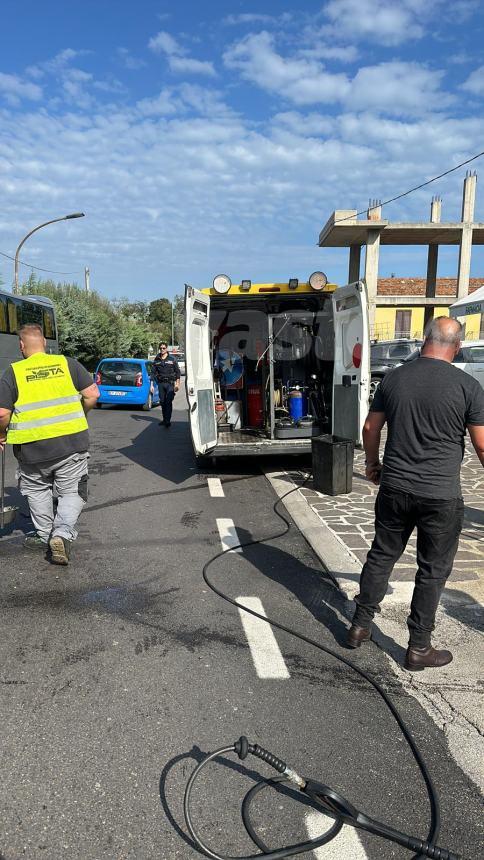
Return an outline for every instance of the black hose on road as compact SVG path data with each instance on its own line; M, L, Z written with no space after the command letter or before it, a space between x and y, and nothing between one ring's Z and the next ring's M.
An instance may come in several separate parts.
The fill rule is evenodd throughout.
M273 509L275 513L285 524L285 529L268 537L248 541L221 551L212 557L203 567L203 577L208 587L221 599L332 657L356 673L371 685L391 712L414 757L425 783L429 800L431 823L426 841L406 835L380 822L373 820L357 809L339 794L329 787L297 774L275 755L256 745L249 744L245 737L206 756L193 772L186 787L184 802L184 809L187 826L197 848L213 860L253 860L260 857L269 860L280 860L313 850L335 838L345 823L399 844L416 852L411 860L422 860L427 857L437 860L460 860L460 856L435 845L440 829L440 807L438 794L425 761L409 728L382 686L368 673L353 662L328 647L274 619L263 615L230 597L213 584L208 575L208 569L216 561L235 549L249 547L276 540L287 534L291 527L291 522L285 514L278 510L278 505L289 495L305 486L310 479L309 475L303 483L291 489L275 502ZM243 760L249 753L267 762L283 775L274 779L263 779L248 791L244 799L242 807L242 819L247 832L261 853L253 854L247 857L231 857L217 853L204 844L193 823L191 811L191 796L194 785L203 768L217 757L234 751ZM317 838L271 851L256 832L250 820L250 803L261 790L271 787L276 788L281 783L285 783L293 793L295 800L310 799L315 809L332 817L336 820L329 830Z

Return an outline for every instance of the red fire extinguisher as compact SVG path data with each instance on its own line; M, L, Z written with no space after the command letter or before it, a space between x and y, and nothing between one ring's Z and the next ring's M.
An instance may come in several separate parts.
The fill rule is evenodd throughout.
M250 427L259 428L263 426L263 391L261 385L249 385L247 389L247 402L248 424Z

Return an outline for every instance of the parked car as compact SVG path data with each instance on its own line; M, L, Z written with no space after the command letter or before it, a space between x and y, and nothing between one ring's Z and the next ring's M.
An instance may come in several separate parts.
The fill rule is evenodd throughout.
M384 340L373 342L370 348L370 369L371 375L369 396L372 401L377 387L388 371L401 364L412 354L416 352L422 345L423 341L418 339L402 338L391 340Z
M185 353L177 353L175 356L179 366L181 375L185 375L186 371Z
M148 411L154 406L159 405L159 396L158 385L151 379L152 367L152 361L144 359L118 358L103 358L99 363L95 373L95 381L100 391L100 397L97 404L99 408L103 405L122 404L138 406Z
M454 358L452 363L457 367L476 378L480 384L484 389L484 340L478 341L467 341L463 342L461 349ZM420 356L420 349L416 348L405 361L414 360Z

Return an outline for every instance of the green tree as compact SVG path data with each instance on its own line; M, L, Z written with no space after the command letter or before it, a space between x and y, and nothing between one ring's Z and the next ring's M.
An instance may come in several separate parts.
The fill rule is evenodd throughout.
M132 302L126 297L110 301L94 291L87 292L75 283L56 283L50 279L41 281L33 272L21 287L22 294L34 294L46 296L54 302L57 318L59 347L63 354L76 357L90 369L94 369L101 357L146 357L153 345L156 349L161 338L171 343L172 304L167 298L160 298L150 303L137 301ZM174 306L175 342L182 343L182 297L175 297Z
M150 302L149 309L149 315L148 319L151 326L152 331L157 333L158 338L171 342L171 302L165 298L161 298Z

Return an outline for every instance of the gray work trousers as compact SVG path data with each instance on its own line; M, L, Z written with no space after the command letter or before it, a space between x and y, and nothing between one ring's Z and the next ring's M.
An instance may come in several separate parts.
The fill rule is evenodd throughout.
M38 535L46 542L53 536L59 536L72 541L77 538L78 533L75 527L87 499L88 453L77 453L61 460L42 464L18 464L17 474L21 494L28 499L32 521ZM57 512L54 517L53 495L55 490L58 500Z

